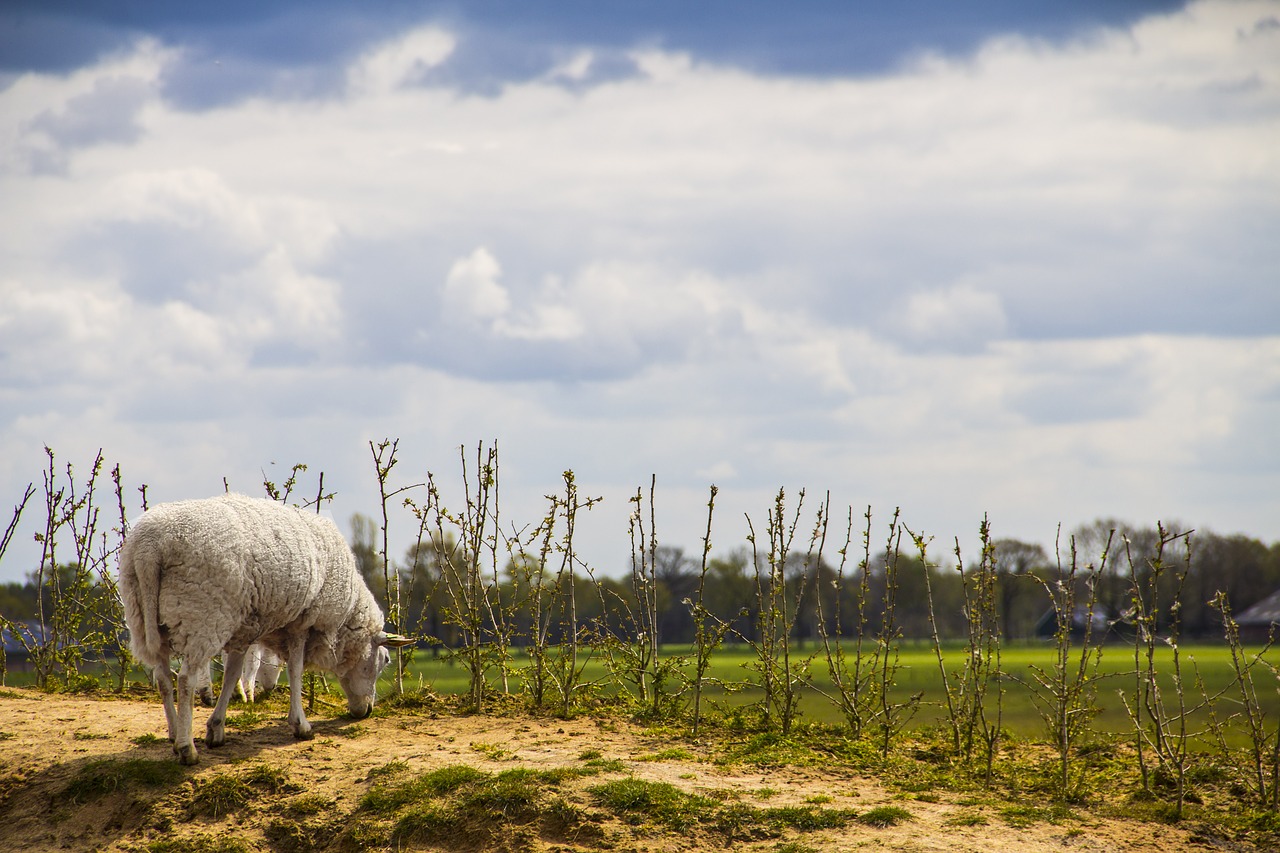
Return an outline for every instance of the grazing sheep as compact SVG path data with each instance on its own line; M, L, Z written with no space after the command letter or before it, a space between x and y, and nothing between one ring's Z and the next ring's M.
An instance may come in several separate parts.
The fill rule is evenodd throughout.
M372 712L377 676L390 660L386 646L405 645L413 641L384 633L382 613L357 571L351 551L334 523L320 516L265 499L226 495L215 498L164 504L147 511L129 531L120 556L120 585L134 655L153 667L174 749L183 765L198 761L191 730L194 693L214 656L225 651L224 683L206 729L206 746L215 747L225 743L225 713L251 645L258 643L287 663L290 692L289 722L297 739L313 736L302 706L303 664L336 673L352 714L362 718ZM181 658L175 710L169 662L174 655Z

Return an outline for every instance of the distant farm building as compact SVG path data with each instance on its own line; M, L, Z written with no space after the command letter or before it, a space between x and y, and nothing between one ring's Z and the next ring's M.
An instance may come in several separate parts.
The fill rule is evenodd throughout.
M1112 630L1114 620L1102 605L1096 605L1091 609L1086 605L1076 605L1073 611L1069 628L1071 636L1077 638L1083 637L1088 629L1092 641L1100 642L1106 638ZM1059 627L1059 614L1055 608L1049 608L1036 623L1035 632L1036 637L1051 639L1057 635Z
M1239 628L1241 640L1247 643L1266 643L1280 626L1280 590L1240 612L1234 618Z

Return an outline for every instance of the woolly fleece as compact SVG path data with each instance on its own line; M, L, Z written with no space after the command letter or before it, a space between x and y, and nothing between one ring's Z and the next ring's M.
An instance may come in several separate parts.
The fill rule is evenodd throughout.
M269 500L231 494L209 499L175 502L154 507L143 515L127 535L120 562L120 583L134 655L154 667L177 655L187 660L209 660L224 649L244 652L255 640L287 660L287 638L307 631L306 665L343 675L367 653L370 639L382 630L383 614L357 572L352 552L334 523L319 515Z

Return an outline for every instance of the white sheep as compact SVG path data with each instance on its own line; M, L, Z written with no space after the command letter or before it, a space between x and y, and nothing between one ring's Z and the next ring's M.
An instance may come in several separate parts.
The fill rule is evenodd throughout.
M258 643L287 663L290 692L289 722L297 739L313 736L302 706L303 664L336 673L352 715L363 718L372 712L377 676L390 660L386 646L407 645L412 640L384 633L382 612L357 571L351 551L335 525L324 517L269 500L226 494L216 498L162 504L147 511L129 531L120 556L120 585L134 656L153 667L175 751L184 765L198 761L191 730L194 693L214 656L225 650L224 683L206 729L206 746L215 747L225 743L225 714L250 645ZM174 655L181 658L175 710L169 662Z

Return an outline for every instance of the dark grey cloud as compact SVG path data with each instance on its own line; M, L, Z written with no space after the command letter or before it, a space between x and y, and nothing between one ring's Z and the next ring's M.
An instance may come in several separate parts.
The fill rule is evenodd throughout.
M570 0L550 5L508 0L473 2L386 2L373 7L337 0L195 4L142 0L128 3L15 0L0 10L0 71L68 71L124 49L141 36L184 50L164 84L167 98L187 109L209 108L254 95L309 98L336 92L339 81L329 70L412 24L438 23L462 35L457 54L422 81L470 93L494 94L507 84L545 75L568 53L583 47L601 52L593 80L603 81L632 72L623 53L638 46L652 45L769 74L836 75L881 73L922 52L964 54L996 33L1016 33L1040 39L1064 40L1093 27L1124 24L1147 14L1179 8L1185 0L1089 0L1043 4L996 0L958 5L917 0L893 4L827 1L783 6L769 0L722 0L693 4L677 0L628 0L603 6L594 0Z

